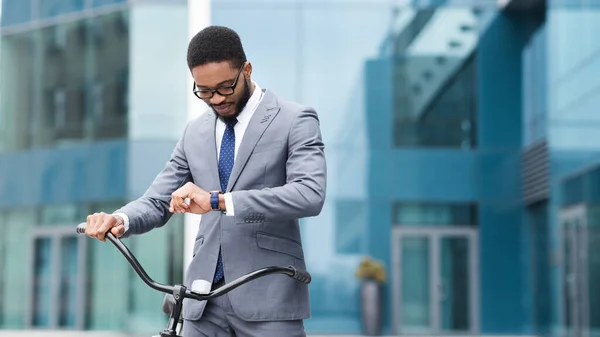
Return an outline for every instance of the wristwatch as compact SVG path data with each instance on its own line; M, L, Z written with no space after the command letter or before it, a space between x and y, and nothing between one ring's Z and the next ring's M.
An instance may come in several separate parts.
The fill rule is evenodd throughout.
M209 192L211 196L210 197L210 201L212 210L220 210L219 205L219 194L222 194L222 192L218 191L213 191Z

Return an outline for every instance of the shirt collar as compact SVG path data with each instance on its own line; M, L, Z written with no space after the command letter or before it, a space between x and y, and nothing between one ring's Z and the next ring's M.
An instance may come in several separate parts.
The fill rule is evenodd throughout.
M262 98L263 94L262 90L256 82L252 81L255 87L253 93L249 99L246 105L239 115L237 116L238 124L242 124L246 125L254 113L260 102Z

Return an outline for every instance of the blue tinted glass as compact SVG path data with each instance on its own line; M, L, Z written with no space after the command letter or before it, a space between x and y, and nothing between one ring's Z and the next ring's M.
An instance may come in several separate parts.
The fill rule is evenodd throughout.
M1 109L5 122L2 126L2 148L12 150L33 147L47 147L88 138L101 139L125 137L127 130L128 98L127 91L129 80L129 50L128 11L112 11L106 14L96 15L86 20L71 20L33 30L4 35L2 39L3 62L0 70L3 80L12 85L3 87L0 93L0 101L4 103ZM16 72L10 69L40 69L35 72L30 71ZM40 78L44 78L45 86L36 86ZM37 100L41 104L31 104Z
M477 217L477 210L475 205L465 204L449 204L427 203L397 203L394 208L394 216L393 220L396 225L409 225L413 226L430 225L440 225L477 226L478 222Z
M595 169L594 169L589 173L587 178L586 201L590 203L596 204L600 204L600 167Z
M547 332L551 325L552 312L551 275L551 262L549 258L552 254L550 247L550 240L548 210L548 202L543 202L532 206L527 209L527 213L530 226L531 240L528 244L531 248L531 274L533 286L533 299L536 310L534 310L534 324L538 334L542 335Z
M584 198L584 193L583 176L579 175L565 181L562 186L562 205L565 206L576 204L583 202Z
M476 146L477 86L477 49L479 34L479 18L468 8L439 8L418 11L414 20L407 23L406 30L391 37L395 62L393 76L394 96L394 145L398 147L447 147L472 148ZM377 83L368 83L370 87Z
M74 12L84 10L85 0L39 0L39 16L42 18L46 18Z
M358 254L363 253L366 249L367 241L364 234L367 229L366 226L368 219L367 206L363 200L338 200L336 203L336 222L335 226L336 230L336 252L343 254Z
M95 7L99 7L107 5L122 3L124 3L128 1L126 0L93 0L92 2L92 6Z
M77 275L78 271L78 260L77 237L69 237L61 240L60 275L59 314L59 327L74 327L76 322L77 296L78 285L77 283L78 279Z
M547 22L548 93L552 96L548 101L550 115L549 132L554 146L566 149L589 151L592 144L597 144L600 139L600 114L597 113L600 102L600 93L597 89L600 85L600 78L597 74L600 70L600 58L598 54L598 40L597 33L600 26L600 9L598 0L592 1L578 1L582 6L569 6L568 0L563 6L558 3L548 11Z
M4 0L1 2L2 6L2 10L1 25L3 27L15 24L23 23L27 22L31 20L31 5L29 0Z
M33 325L37 327L49 327L50 322L51 298L51 274L52 270L51 261L51 250L52 242L50 238L43 238L35 240L34 263L34 283L33 287L34 295L34 308Z
M524 100L523 104L524 140L525 146L546 137L547 121L547 70L547 52L546 48L547 42L546 25L542 25L525 47L523 51L523 86Z

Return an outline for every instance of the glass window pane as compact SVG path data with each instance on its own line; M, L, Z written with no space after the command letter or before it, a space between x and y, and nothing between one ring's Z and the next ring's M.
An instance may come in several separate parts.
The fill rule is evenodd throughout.
M127 0L92 0L92 6L95 7L99 7L103 6L110 5L118 4L127 2Z
M85 0L38 0L38 6L39 14L41 18L45 18L54 17L59 15L71 13L83 10L85 4Z
M588 232L589 236L587 240L588 268L588 278L587 282L589 294L589 315L590 329L597 332L600 328L600 287L597 286L600 284L600 250L597 248L600 247L600 227L596 227L592 228L589 228Z
M431 327L430 307L431 303L430 296L430 285L431 281L430 268L430 260L429 247L431 243L428 237L403 237L401 243L402 258L401 263L401 290L400 315L401 329L406 332L411 331L428 331Z
M4 150L15 150L33 147L45 147L91 139L123 138L127 133L128 90L129 78L129 11L119 11L100 15L86 19L65 22L29 31L2 34L2 54L0 69L4 80L12 85L2 87L0 101L6 133L2 141Z
M85 312L85 328L92 330L118 330L125 329L128 323L137 326L136 331L144 328L138 325L147 323L138 324L132 321L128 311L132 309L128 303L129 286L140 285L140 288L146 288L142 282L129 282L129 272L135 273L120 252L114 247L107 247L107 244L97 240L88 240L86 256L86 292L84 314ZM109 202L111 203L94 204L90 206L90 212L104 212L111 213L125 203L122 202ZM137 254L134 243L137 238L130 238L125 242L133 253ZM147 263L143 265L147 272L155 279L161 279L161 276L155 274ZM159 294L152 290L155 294L154 303L159 303L162 299ZM146 235L154 236L158 234L164 234L159 231L152 231L157 233L147 233ZM111 289L108 293L105 289Z
M469 226L477 226L478 222L477 215L477 209L476 205L468 204L447 204L425 203L397 203L394 208L394 213L393 220L395 225L446 225Z
M449 238L442 238L440 242L440 257L441 264L440 287L441 301L440 306L441 322L441 329L445 331L467 331L474 322L470 322L471 293L470 264L469 239L464 237L453 237Z
M579 175L568 179L563 182L562 187L562 205L565 206L577 204L583 202L584 196L584 191L583 176Z
M541 334L548 333L551 325L552 291L551 282L552 278L551 273L551 259L550 239L548 215L548 202L541 202L527 208L528 221L531 229L531 263L532 267L531 273L533 288L533 300L534 305L533 316L533 324L536 328L536 333Z
M60 246L60 281L59 290L58 323L59 327L75 327L76 322L77 296L79 284L78 283L78 242L77 237L69 237L61 239Z
M0 277L2 279L3 287L1 291L3 295L2 299L4 311L2 315L3 327L10 330L15 329L20 329L24 328L27 309L29 306L22 298L22 292L18 292L13 290L22 288L24 284L28 284L35 276L31 273L33 268L23 268L35 259L33 245L33 241L31 241L31 230L35 224L37 212L33 211L29 208L21 210L12 210L5 213L4 221L0 227L2 227L4 247L6 252L11 252L5 256L0 255L0 259L3 259L5 273L2 273Z
M34 31L0 36L2 44L0 62L0 73L2 74L4 83L10 83L10 86L3 85L0 91L0 112L3 116L4 129L7 133L3 135L3 151L22 149L29 147L29 126L33 107L31 93L33 86L33 74L30 70L34 67L34 52L37 35Z
M48 327L51 325L50 318L50 313L53 308L51 301L52 285L52 271L55 267L52 266L52 240L49 238L41 238L34 241L34 285L33 294L34 298L33 313L33 325L37 327Z
M366 203L364 200L339 200L336 204L336 251L341 254L361 254L365 252L368 242L364 234L367 230L368 218Z
M0 21L3 27L27 22L31 20L31 1L27 0L4 0L0 1L2 15Z
M41 212L41 219L40 226L60 226L75 225L81 222L85 221L86 214L84 214L81 205L77 204L64 204L60 205L50 205L42 207Z
M585 192L585 196L586 202L594 204L600 204L600 167L594 169L587 174L587 179Z
M394 81L394 146L399 147L449 147L472 148L476 146L477 102L476 77L478 30L480 19L470 8L441 8L421 10L416 13L416 19L409 23L404 33L399 35L394 44L395 62Z
M86 83L82 83L82 88L85 92L86 132L88 138L103 139L124 137L127 132L127 122L129 71L129 11L123 11L96 17L85 22L89 53L90 56L86 65L87 77Z

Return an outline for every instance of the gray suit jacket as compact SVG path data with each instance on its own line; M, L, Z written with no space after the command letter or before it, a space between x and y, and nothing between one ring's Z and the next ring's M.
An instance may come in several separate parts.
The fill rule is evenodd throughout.
M322 209L326 193L326 164L318 117L314 109L282 100L266 89L262 99L250 121L238 151L227 189L232 194L235 216L228 216L215 210L202 216L193 251L193 258L186 274L185 284L189 287L195 279L212 280L220 246L222 250L225 278L227 282L262 267L291 265L306 269L298 222L298 218L317 216ZM126 205L118 211L127 214L130 219L130 226L125 236L140 234L164 225L172 214L168 210L172 192L189 181L208 191L220 189L215 138L216 117L211 110L188 124L169 161L142 197ZM250 321L303 319L310 317L308 286L283 275L273 275L251 281L228 293L234 312L242 319ZM196 320L201 317L206 302L185 300L183 314L185 319Z

